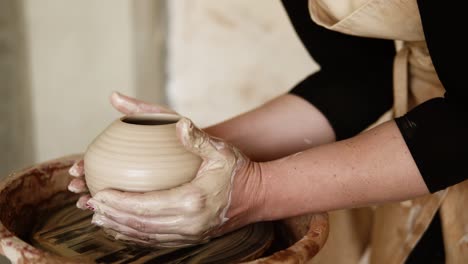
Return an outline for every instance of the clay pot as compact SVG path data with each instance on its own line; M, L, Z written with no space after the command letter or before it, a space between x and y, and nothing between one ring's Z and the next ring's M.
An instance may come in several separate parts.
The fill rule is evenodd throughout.
M177 115L157 113L159 114L138 114L125 116L114 121L90 144L84 156L86 181L91 194L94 195L97 191L108 188L133 192L143 192L173 188L194 179L202 161L200 157L186 150L176 136L176 123L181 117Z

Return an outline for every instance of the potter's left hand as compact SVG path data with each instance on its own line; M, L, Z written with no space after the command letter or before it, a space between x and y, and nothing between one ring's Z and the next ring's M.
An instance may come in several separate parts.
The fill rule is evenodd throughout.
M177 123L177 134L179 139L188 150L200 156L204 160L195 178L190 182L172 189L145 193L132 193L113 190L104 190L97 193L88 202L88 206L94 210L93 223L102 227L117 239L161 247L177 247L206 242L211 238L253 222L261 220L257 209L262 203L262 185L259 164L251 161L237 149L224 141L211 137L207 134L193 125L190 120L183 118Z

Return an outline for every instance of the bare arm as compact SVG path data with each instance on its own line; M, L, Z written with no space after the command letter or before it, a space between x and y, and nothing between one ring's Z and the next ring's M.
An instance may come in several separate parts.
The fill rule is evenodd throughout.
M258 208L262 219L278 219L310 212L315 212L377 204L386 202L403 200L426 194L428 190L398 128L394 122L390 121L350 139L317 147L279 160L258 164L263 196L263 200L259 201Z
M228 120L216 125L203 129L209 134L224 139L240 149L253 160L258 161L267 161L277 159L322 144L335 141L335 135L331 126L327 120L319 110L303 99L295 95L287 94L278 97L251 111Z
M337 142L332 128L322 113L309 103L297 96L289 94L277 98L250 112L206 129L208 133L222 138L235 145L254 160L270 162L254 163L257 168L250 170L256 174L249 177L257 178L261 181L253 184L257 189L259 184L264 198L254 202L262 220L278 219L305 213L371 205L385 202L403 200L426 194L428 190L399 130L393 120L352 138ZM258 191L242 187L242 192ZM249 197L246 193L239 197Z

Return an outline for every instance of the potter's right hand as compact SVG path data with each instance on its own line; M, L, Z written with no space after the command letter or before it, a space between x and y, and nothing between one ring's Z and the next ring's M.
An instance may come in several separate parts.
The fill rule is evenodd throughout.
M117 92L113 92L110 98L110 102L114 108L123 114L127 115L137 113L169 113L176 114L174 111L163 106L156 105L152 104L123 95ZM90 199L84 178L84 164L83 160L79 160L70 168L69 173L70 175L75 177L68 186L68 188L71 192L84 194L79 198L77 203L77 207L81 209L87 209L86 203Z
M181 118L176 125L178 139L187 150L200 157L203 161L195 177L191 181L173 188L142 193L129 192L107 189L99 191L87 203L94 212L93 223L104 228L107 233L118 240L159 247L181 247L205 242L213 238L251 223L264 219L259 210L264 205L264 185L262 179L260 164L251 161L235 147L227 142L211 136L198 128L188 118Z

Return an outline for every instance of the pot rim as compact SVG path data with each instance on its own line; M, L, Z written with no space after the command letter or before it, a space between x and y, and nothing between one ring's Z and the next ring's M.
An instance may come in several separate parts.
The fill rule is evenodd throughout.
M118 122L126 125L135 126L149 126L146 124L142 124L127 122L124 120L129 119L136 119L146 121L167 121L171 123L161 124L160 124L155 125L159 127L162 126L166 126L173 125L179 121L182 117L182 116L176 114L164 113L133 113L135 114L130 114L123 116L118 119Z

